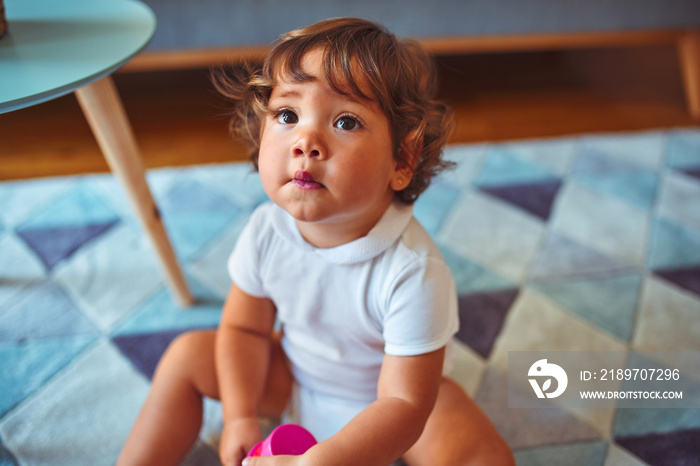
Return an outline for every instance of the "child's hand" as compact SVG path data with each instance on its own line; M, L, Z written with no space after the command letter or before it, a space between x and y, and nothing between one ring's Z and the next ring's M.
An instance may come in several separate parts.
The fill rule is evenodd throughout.
M256 444L262 440L262 436L257 418L241 418L226 422L221 435L219 447L219 455L223 466L239 466L251 448Z

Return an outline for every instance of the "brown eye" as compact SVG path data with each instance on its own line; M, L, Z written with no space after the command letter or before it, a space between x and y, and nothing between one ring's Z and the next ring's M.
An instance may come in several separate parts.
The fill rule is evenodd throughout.
M349 131L357 128L361 125L354 117L344 116L337 120L335 126L339 129Z
M294 124L298 122L298 116L292 111L288 110L284 110L277 114L277 121L283 124Z

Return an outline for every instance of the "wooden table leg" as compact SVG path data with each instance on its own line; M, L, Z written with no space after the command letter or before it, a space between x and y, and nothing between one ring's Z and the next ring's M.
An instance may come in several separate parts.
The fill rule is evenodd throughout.
M680 39L679 48L680 56L687 102L691 115L695 120L700 119L700 31L694 30L686 33L684 37Z
M125 188L131 203L155 248L165 275L181 306L190 306L193 301L162 222L159 211L150 192L145 176L145 171L134 135L116 88L111 77L108 76L74 91L84 114L110 167Z

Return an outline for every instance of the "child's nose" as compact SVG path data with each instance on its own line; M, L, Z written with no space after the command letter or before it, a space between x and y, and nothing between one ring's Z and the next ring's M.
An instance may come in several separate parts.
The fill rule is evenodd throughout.
M298 147L294 149L294 155L298 156L302 156L307 155L311 157L315 157L316 158L320 156L320 152L318 149L306 150L303 149L299 147Z
M306 156L314 158L323 158L325 155L325 146L321 134L316 129L310 128L300 130L299 136L292 148L293 155L298 157L302 156Z

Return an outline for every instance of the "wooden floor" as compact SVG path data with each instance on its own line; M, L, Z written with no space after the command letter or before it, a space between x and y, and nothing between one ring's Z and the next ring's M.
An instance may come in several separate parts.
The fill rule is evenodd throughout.
M660 128L698 126L699 122L691 119L686 108L676 49L668 46L558 52L532 52L442 57L438 60L441 79L441 97L452 105L458 118L458 127L451 142L497 141L588 133L629 131ZM245 151L228 137L224 103L209 84L207 69L128 73L116 73L115 80L141 148L143 160L148 168L245 160ZM107 166L73 96L69 95L53 101L0 116L0 180L108 171Z

